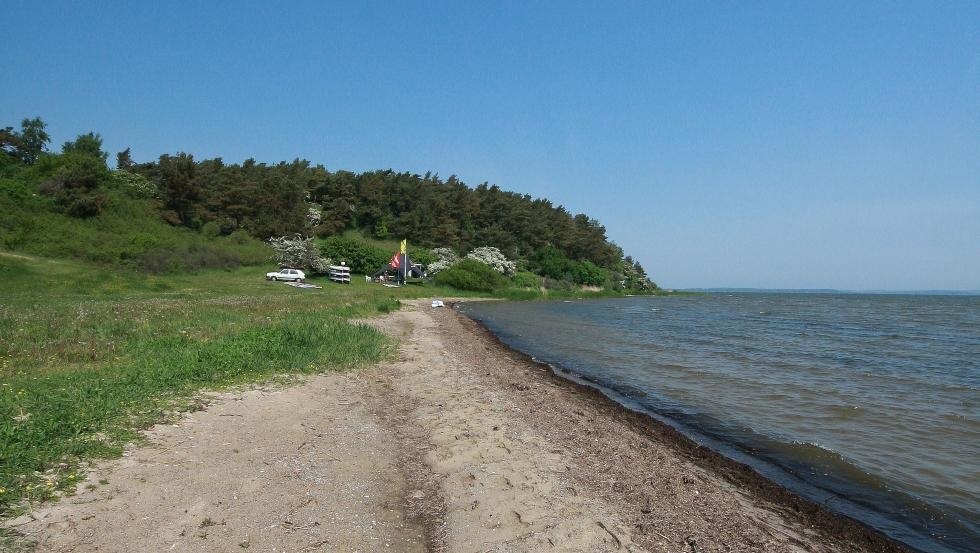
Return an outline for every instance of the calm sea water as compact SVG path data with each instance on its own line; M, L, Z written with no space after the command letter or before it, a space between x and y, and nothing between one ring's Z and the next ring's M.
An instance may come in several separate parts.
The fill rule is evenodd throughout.
M605 390L611 397L670 424L786 486L837 511L860 520L917 549L936 552L980 551L980 296L946 296L796 294L753 293L554 302L491 302L465 304L462 311L485 324L507 344Z

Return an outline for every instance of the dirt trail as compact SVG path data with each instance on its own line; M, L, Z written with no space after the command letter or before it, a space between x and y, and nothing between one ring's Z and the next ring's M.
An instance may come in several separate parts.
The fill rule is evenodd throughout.
M564 382L515 353L500 347L485 332L448 309L432 309L417 301L388 316L367 322L402 340L397 359L354 374L317 376L298 386L218 395L206 410L190 414L178 425L157 427L149 433L150 445L130 450L123 459L100 466L88 480L97 487L13 522L17 529L38 542L38 551L441 551L464 552L577 551L659 551L704 553L718 551L892 551L894 547L844 523L828 532L815 530L804 509L766 499L767 489L706 462L702 454L685 450L676 437L596 396Z

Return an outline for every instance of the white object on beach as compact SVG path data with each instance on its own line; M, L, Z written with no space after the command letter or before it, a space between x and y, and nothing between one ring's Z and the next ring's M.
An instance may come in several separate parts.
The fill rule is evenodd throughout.
M444 307L444 302L441 300L433 300L430 307L435 308L440 307Z
M329 271L329 279L334 282L350 284L351 278L350 268L343 263L341 265L333 266L334 265L328 267Z
M311 289L322 289L322 287L320 286L307 283L297 282L288 282L287 285L298 288Z

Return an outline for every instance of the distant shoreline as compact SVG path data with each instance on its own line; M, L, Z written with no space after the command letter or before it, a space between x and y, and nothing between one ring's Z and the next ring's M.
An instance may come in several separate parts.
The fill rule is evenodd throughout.
M780 289L758 288L678 288L677 291L686 292L709 293L756 293L763 294L767 293L790 294L869 295L907 295L918 296L922 295L931 296L980 296L980 290L849 290L827 289Z

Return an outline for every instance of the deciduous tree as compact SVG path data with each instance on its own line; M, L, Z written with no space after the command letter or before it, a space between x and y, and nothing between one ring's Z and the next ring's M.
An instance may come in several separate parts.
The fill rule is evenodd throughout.
M99 159L105 164L108 154L102 151L102 140L101 135L91 132L79 136L73 141L68 141L63 144L62 149L63 153L68 154L76 153L93 157Z
M31 164L35 163L50 141L50 137L46 131L46 123L43 122L39 116L32 119L26 118L22 120L21 127L21 131L18 137L19 141L19 154L22 160L27 164Z

